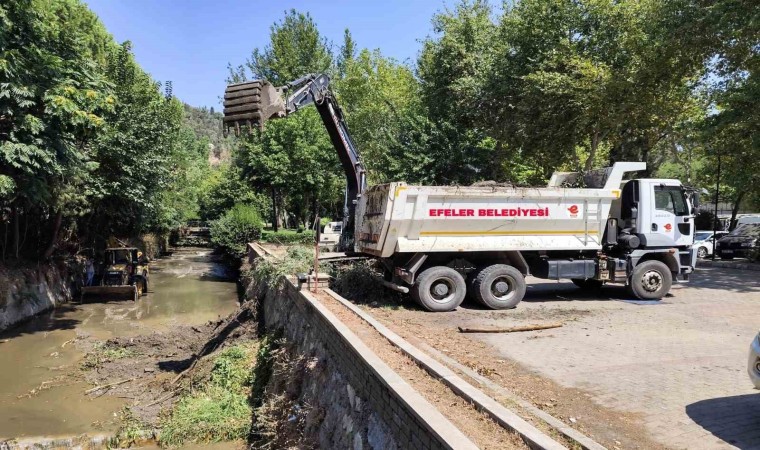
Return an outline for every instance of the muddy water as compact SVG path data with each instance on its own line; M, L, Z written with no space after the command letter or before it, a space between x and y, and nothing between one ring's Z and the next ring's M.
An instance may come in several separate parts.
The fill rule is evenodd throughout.
M0 335L0 439L36 436L59 436L112 431L115 427L114 416L127 400L108 396L90 399L82 394L89 387L82 380L78 367L84 355L73 340L78 336L92 336L100 339L141 334L168 329L177 324L199 324L228 315L237 307L236 283L228 278L225 267L214 261L207 249L179 249L173 256L151 263L149 294L137 301L114 299L93 299L84 304L69 305L35 318L19 327Z

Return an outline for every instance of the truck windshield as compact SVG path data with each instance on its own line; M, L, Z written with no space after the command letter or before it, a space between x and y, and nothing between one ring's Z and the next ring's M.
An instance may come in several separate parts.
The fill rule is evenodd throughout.
M660 210L667 211L677 216L683 216L688 215L688 209L684 194L682 190L679 186L654 186L655 200L655 209Z

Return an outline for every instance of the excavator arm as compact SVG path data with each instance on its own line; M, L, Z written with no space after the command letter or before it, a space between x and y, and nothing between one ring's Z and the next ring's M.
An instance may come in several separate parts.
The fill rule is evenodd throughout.
M246 128L251 129L255 126L262 130L266 121L287 116L306 106L313 104L319 113L343 168L347 181L344 209L343 227L340 245L341 249L348 249L353 246L355 214L357 200L366 187L366 174L355 145L351 138L341 110L333 93L329 88L330 78L325 74L308 74L281 87L276 88L265 80L257 80L228 85L225 91L224 102L224 121L225 133L232 129L237 136Z

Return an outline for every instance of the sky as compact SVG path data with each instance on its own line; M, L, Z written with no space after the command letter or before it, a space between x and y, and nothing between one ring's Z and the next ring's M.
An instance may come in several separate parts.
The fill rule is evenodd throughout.
M174 95L190 105L212 107L220 111L220 98L224 91L228 62L236 66L243 63L255 47L263 48L267 45L271 25L283 18L285 10L293 9L311 13L321 32L333 45L336 52L342 43L344 29L349 28L359 48L380 49L383 54L401 61L414 62L421 47L420 41L432 33L431 18L448 4L441 0L304 0L298 1L220 0L85 0L119 43L130 39L138 63L158 81L172 80Z

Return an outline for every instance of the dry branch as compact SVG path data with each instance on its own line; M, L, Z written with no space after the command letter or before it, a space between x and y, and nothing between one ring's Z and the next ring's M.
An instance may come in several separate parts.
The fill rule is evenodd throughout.
M556 323L541 324L531 325L527 325L503 328L480 328L458 327L459 332L464 333L503 333L518 332L540 330L562 327L563 323L556 322Z
M90 394L99 390L113 387L129 382L133 381L138 378L135 377L134 378L126 379L104 385L94 387L85 391L85 394Z

